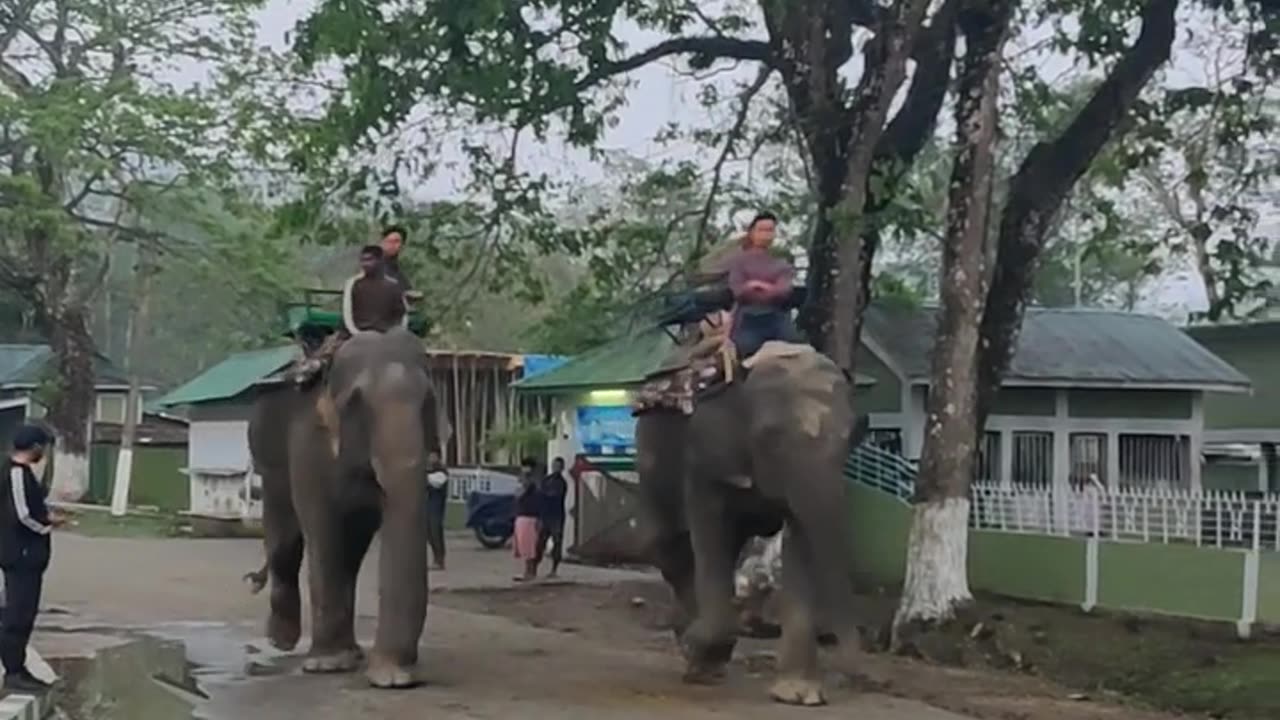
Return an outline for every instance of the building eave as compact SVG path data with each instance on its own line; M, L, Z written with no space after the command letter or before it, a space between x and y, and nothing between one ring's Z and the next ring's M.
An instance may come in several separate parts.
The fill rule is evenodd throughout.
M1145 381L1097 380L1010 378L1002 381L1002 387L1063 389L1089 389L1154 391L1158 390L1175 391L1195 391L1234 394L1252 394L1252 385L1224 382L1167 382ZM931 384L928 379L918 377L911 380L911 385L919 387L927 387Z

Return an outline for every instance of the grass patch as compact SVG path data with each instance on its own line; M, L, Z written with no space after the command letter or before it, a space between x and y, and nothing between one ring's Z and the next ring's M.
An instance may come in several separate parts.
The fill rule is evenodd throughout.
M120 517L116 517L105 511L83 511L68 513L69 519L66 529L81 535L92 537L135 538L168 538L189 536L189 523L183 518L176 515L160 513L130 513Z

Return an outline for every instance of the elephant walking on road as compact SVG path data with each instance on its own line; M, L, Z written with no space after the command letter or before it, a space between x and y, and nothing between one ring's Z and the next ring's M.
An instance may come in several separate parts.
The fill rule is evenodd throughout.
M687 663L686 680L698 683L719 678L731 657L739 627L733 603L735 566L742 548L751 539L784 531L782 552L780 677L770 693L780 702L807 705L825 703L817 662L819 629L830 631L839 639L842 668L850 672L861 651L859 634L850 610L853 597L846 483L842 470L855 436L865 431L864 423L855 423L851 384L835 363L808 347L772 342L753 359L749 375L698 400L691 416L677 411L652 411L639 414L636 431L641 500L646 519L651 557L671 587L686 619L676 629Z
M253 464L263 479L264 526L268 573L271 585L267 636L278 649L294 649L301 635L300 569L305 547L310 587L312 643L303 669L308 672L339 672L355 670L364 656L354 637L356 577L375 533L381 530L378 625L367 668L368 680L376 687L405 687L414 685L419 641L424 627L428 593L425 482L427 453L439 445L440 433L435 396L426 373L420 340L399 327L385 333L358 332L338 350L324 381L304 390L289 388L273 391L259 398L248 431ZM248 579L255 584L265 579L251 574Z

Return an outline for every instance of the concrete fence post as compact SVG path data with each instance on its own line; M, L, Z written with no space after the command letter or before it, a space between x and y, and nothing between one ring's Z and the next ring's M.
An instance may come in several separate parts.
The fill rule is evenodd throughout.
M1081 608L1086 612L1090 612L1097 606L1099 591L1099 571L1100 535L1101 531L1099 491L1091 485L1087 489L1090 529L1086 542L1085 550L1086 554L1085 563L1085 597Z
M1244 554L1244 563L1241 618L1237 624L1237 634L1242 639L1247 639L1251 636L1253 627L1257 620L1259 593L1261 534L1262 526L1261 522L1262 502L1253 502L1253 518L1252 537L1249 550Z

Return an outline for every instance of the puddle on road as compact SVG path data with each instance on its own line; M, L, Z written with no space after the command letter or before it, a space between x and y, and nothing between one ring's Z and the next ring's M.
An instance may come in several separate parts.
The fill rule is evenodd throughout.
M204 717L199 706L220 688L247 681L253 677L288 672L288 661L280 662L281 653L261 650L248 631L238 627L212 623L176 623L131 630L93 630L93 634L122 640L85 657L65 658L52 662L63 681L54 703L69 720L191 720Z

